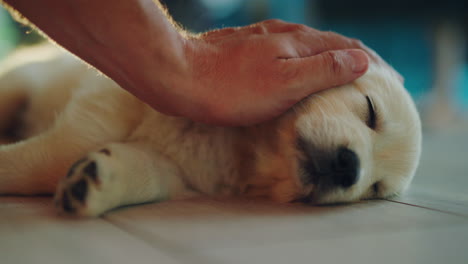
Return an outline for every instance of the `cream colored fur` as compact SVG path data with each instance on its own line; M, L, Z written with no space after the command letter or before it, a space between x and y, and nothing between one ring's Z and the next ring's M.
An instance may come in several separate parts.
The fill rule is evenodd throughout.
M414 174L420 155L421 129L418 115L411 99L396 76L384 68L373 66L365 76L351 84L313 95L290 111L277 119L256 126L244 128L223 128L196 123L184 118L166 116L153 110L119 87L112 81L100 75L71 56L50 46L41 46L33 49L19 51L4 62L0 69L0 131L13 130L15 138L10 138L14 143L0 145L0 194L22 194L55 193L55 201L58 208L68 213L95 216L122 205L182 198L199 194L216 195L242 195L272 199L281 202L289 202L305 197L314 196L314 203L346 202L369 198L381 198L396 194L406 188ZM305 183L300 161L305 158L296 145L299 136L320 149L333 150L343 144L357 153L361 162L358 182L349 188L340 188L314 195L314 185ZM378 117L378 129L372 130L365 124L368 108L365 95L371 96L375 104ZM380 183L378 193L373 193L372 185L376 182Z

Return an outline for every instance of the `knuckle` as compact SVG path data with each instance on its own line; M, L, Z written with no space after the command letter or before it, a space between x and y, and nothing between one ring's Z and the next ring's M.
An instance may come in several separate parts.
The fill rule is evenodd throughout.
M350 39L342 35L332 31L325 31L327 32L323 32L325 38L330 40L339 41L343 43L350 43Z
M251 28L251 33L258 34L264 34L268 33L268 30L265 25L261 24L257 24Z
M302 24L285 22L285 21L277 19L270 19L272 20L267 20L261 23L263 25L269 28L269 31L276 33L293 32L309 32L313 31L313 29L307 26Z
M349 39L343 36L331 31L324 31L326 32L322 32L321 38L325 41L327 42L334 43L348 43Z
M333 52L324 52L326 53L322 53L322 55L324 59L324 64L323 66L330 71L332 75L339 75L342 71L342 65L341 61L337 59L337 58Z
M297 31L308 32L310 28L308 26L301 24L290 24L288 27L289 30L292 31Z
M271 25L280 24L285 24L286 22L280 19L269 19L262 22L265 24L273 24Z
M277 32L283 30L281 29L290 24L280 19L271 19L258 23L266 27L272 32Z

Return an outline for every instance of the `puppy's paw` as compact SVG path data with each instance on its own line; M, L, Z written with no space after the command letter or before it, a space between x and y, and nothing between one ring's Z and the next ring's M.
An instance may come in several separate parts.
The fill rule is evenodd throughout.
M112 163L109 158L110 154L108 150L104 149L99 152L92 153L72 165L67 174L58 185L54 199L56 207L61 211L65 213L81 216L98 216L108 210L116 207L116 197L112 196L116 194L114 188L112 171L110 171Z

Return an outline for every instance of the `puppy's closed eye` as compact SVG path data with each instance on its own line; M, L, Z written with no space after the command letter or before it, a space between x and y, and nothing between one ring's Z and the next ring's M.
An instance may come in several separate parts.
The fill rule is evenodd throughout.
M373 102L369 96L366 96L366 99L368 107L368 114L366 122L367 126L373 130L375 130L376 129L377 121L376 111Z

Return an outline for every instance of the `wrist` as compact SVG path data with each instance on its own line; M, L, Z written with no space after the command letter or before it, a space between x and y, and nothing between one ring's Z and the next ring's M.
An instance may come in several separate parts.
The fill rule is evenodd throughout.
M167 114L187 117L201 121L201 117L208 117L216 112L213 108L213 97L216 93L211 89L213 85L206 82L211 80L207 76L213 73L212 62L208 60L213 57L213 47L204 41L192 35L181 34L180 42L183 46L183 50L182 54L178 54L178 57L168 63L171 67L164 66L158 69L156 75L153 71L153 77L157 78L156 82L160 84L157 97L147 101L154 101L164 100L158 105L153 105L154 108ZM161 109L160 105L164 105L164 109Z
M168 92L168 90L173 90L174 85L172 81L185 77L188 71L185 52L186 38L172 25L168 23L161 32L161 28L145 29L144 32L136 33L133 35L141 35L137 38L135 38L136 42L125 45L127 50L122 52L122 56L118 56L118 62L114 67L123 69L126 73L128 81L131 82L127 87L133 93L145 101L150 101L142 97L141 93L145 95L152 93L153 95L151 100L157 99L158 93Z

